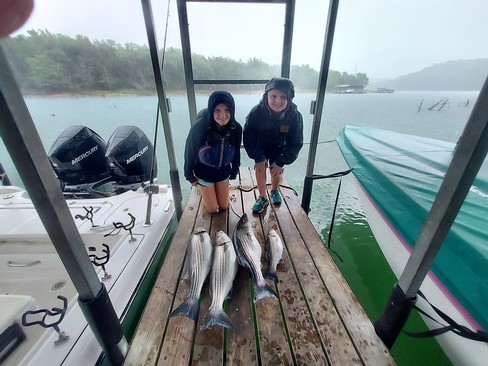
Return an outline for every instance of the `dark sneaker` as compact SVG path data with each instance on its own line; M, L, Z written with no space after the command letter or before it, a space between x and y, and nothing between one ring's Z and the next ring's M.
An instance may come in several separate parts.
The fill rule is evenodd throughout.
M265 207L269 205L269 201L267 198L259 196L252 208L253 213L254 213L258 214L263 212L265 208Z
M278 190L277 189L275 190L271 190L271 199L273 203L273 204L277 205L281 205L282 201L282 199Z

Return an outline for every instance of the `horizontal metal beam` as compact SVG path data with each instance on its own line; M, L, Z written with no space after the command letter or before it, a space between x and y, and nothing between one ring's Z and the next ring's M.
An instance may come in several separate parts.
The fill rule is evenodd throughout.
M263 4L270 3L285 4L289 2L291 0L186 0L186 2L205 2L212 3L210 2L219 3L256 3Z
M206 79L203 79L199 80L194 80L194 84L266 84L269 80L270 79L262 80L264 79L246 80L233 79L221 80L223 79L216 80Z

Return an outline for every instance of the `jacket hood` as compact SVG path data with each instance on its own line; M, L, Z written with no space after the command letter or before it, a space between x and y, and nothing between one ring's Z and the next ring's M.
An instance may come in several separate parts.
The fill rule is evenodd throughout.
M291 109L292 101L295 95L294 85L292 81L286 78L276 77L269 80L265 87L265 92L262 98L261 103L267 107L268 112L272 118L282 120L290 107ZM268 101L268 92L273 89L277 89L286 94L288 102L285 109L279 113L274 112L269 106Z
M221 103L226 104L229 108L231 112L231 121L235 120L235 104L234 100L232 96L229 92L225 91L214 91L210 96L208 100L208 108L207 108L211 122L215 122L213 119L213 112L217 105Z
M294 85L292 81L286 78L278 77L274 77L276 78L272 78L266 85L265 88L265 92L266 94L269 90L276 89L277 89L281 91L287 95L289 101L291 102L295 95Z

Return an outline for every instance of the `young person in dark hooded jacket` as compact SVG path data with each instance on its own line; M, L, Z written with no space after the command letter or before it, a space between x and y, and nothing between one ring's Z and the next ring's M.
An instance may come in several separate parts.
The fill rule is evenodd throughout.
M235 119L235 103L231 94L225 91L215 91L210 95L207 108L203 110L198 114L196 122L191 128L186 141L184 171L185 178L194 186L200 185L203 202L208 212L213 213L217 212L221 209L227 209L229 202L229 179L236 179L240 164L240 147L242 139L242 127Z
M284 166L293 163L296 159L303 145L303 121L302 116L297 107L292 101L294 97L294 86L291 80L285 78L277 77L270 80L265 87L265 92L260 102L251 110L246 119L243 136L244 146L249 157L255 161L255 172L259 196L252 208L253 213L261 213L269 203L266 192L266 171L269 166L271 180L271 190L270 194L272 202L276 205L280 205L282 200L278 188L282 178Z

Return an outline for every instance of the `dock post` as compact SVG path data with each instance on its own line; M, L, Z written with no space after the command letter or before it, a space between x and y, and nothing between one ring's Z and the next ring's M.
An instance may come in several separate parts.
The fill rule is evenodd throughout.
M79 298L78 303L86 319L87 319L96 338L104 350L106 356L112 365L122 365L127 354L129 346L124 334L115 310L110 312L106 312L106 304L110 302L109 294L103 282L102 287L96 297L86 300Z
M174 146L169 116L168 106L162 79L162 65L159 61L157 43L154 28L154 22L150 0L141 0L149 46L157 93L159 102L159 107L161 115L167 151L170 169L170 177L176 214L178 221L180 220L182 213L182 196L178 170L175 155Z
M391 349L396 339L400 333L410 314L412 309L412 305L416 302L416 297L408 299L402 289L396 284L387 304L385 311L379 320L374 323L374 328L377 334L388 349Z
M333 41L339 2L339 0L333 0L330 2L324 42L324 46L320 70L316 100L313 104L311 112L314 116L313 121L308 160L301 205L305 212L308 214L310 210L310 206L313 182L313 173L321 121L327 81Z

